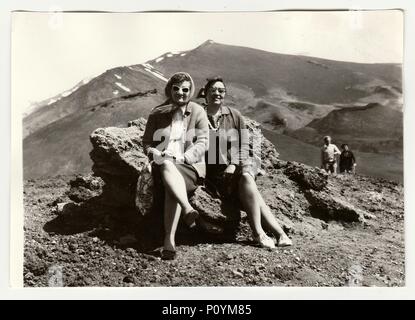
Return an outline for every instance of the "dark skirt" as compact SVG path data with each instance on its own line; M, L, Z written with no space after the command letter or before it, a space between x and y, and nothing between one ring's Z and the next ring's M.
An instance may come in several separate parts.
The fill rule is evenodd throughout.
M228 165L211 165L207 164L207 172L205 180L205 184L209 192L215 196L219 197L223 199L230 199L235 200L239 199L239 195L238 188L242 172L238 165L233 175L225 179L224 172Z
M182 175L185 182L186 188L187 193L190 194L194 193L198 186L203 183L203 179L200 178L196 170L192 165L186 164L178 164L174 163L177 169ZM152 168L155 186L156 190L160 192L163 191L164 195L164 186L161 178L160 167L158 164L153 163Z

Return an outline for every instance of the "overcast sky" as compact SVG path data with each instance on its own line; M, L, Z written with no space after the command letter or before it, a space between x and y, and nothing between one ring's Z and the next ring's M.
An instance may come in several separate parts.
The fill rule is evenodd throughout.
M399 11L359 11L329 12L320 12L228 13L185 13L178 14L154 13L13 13L12 31L12 98L13 106L24 110L33 102L46 99L71 88L82 79L98 75L108 69L119 66L142 63L169 51L180 51L192 49L208 39L221 43L245 46L273 52L306 55L336 60L373 63L388 62L401 63L403 51L403 14Z

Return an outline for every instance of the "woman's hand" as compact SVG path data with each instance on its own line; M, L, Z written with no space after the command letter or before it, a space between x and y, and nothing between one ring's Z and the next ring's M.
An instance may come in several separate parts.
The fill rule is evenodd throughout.
M230 175L234 174L235 170L236 170L236 166L233 164L228 165L227 167L224 171L224 175Z
M235 174L236 166L233 164L231 164L227 166L223 173L223 187L227 195L230 195L232 191L232 183L231 183L234 172Z
M159 157L163 154L157 149L152 147L150 147L147 152L149 153L147 154L152 154L154 158L155 157Z
M157 149L155 148L149 148L148 151L148 155L149 157L151 153L152 155L152 157L155 163L160 165L163 161L162 153Z
M166 150L162 152L161 155L164 159L171 159L178 163L184 163L184 156L175 154L169 150Z

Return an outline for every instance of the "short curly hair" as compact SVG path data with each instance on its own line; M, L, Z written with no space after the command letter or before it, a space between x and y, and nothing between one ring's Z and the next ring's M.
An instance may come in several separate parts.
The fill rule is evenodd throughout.
M206 79L207 82L206 83L199 91L197 98L204 98L206 101L206 94L213 85L213 84L217 82L221 82L224 86L226 91L226 86L224 81L222 77L220 76L214 76L216 77L211 77Z
M190 94L190 98L193 96L195 88L194 82L192 78L189 73L183 72L177 72L169 79L165 87L165 95L170 101L172 97L171 94L172 85L176 85L181 83L184 81L188 81L191 83Z

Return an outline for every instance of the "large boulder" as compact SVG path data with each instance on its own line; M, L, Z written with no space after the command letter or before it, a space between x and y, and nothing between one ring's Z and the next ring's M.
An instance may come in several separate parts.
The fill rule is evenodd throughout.
M104 199L110 205L118 207L135 207L135 195L137 179L148 158L143 154L142 141L142 137L146 123L145 119L141 118L131 122L127 128L121 128L113 127L96 129L91 135L90 139L93 146L90 156L94 163L92 169L95 175L102 178L105 183L104 190Z
M310 209L313 216L320 219L327 221L335 220L339 221L352 222L365 222L365 212L355 207L346 201L342 199L338 196L325 191L319 192L312 190L307 190L305 194L307 199L311 205Z
M267 174L265 173L277 167L282 163L279 159L279 154L276 149L274 145L267 139L263 135L261 129L261 125L257 122L249 118L245 118L245 123L250 132L249 139L250 137L250 146L256 160L254 163L257 166L256 171L259 174Z
M239 223L241 219L241 213L238 205L233 203L221 201L220 199L214 197L209 193L208 193L204 187L199 187L191 198L190 201L194 208L201 214L201 220L199 223L200 227L209 232L214 233L221 233L236 234Z
M302 189L307 190L309 189L319 191L323 190L327 185L328 176L326 172L318 168L311 168L308 166L295 162L287 162L284 170L284 174L288 176L292 180L299 184Z
M75 202L78 203L84 202L91 199L99 196L103 193L104 181L99 177L90 174L85 176L77 175L74 179L69 182L70 188L67 194L70 199Z

